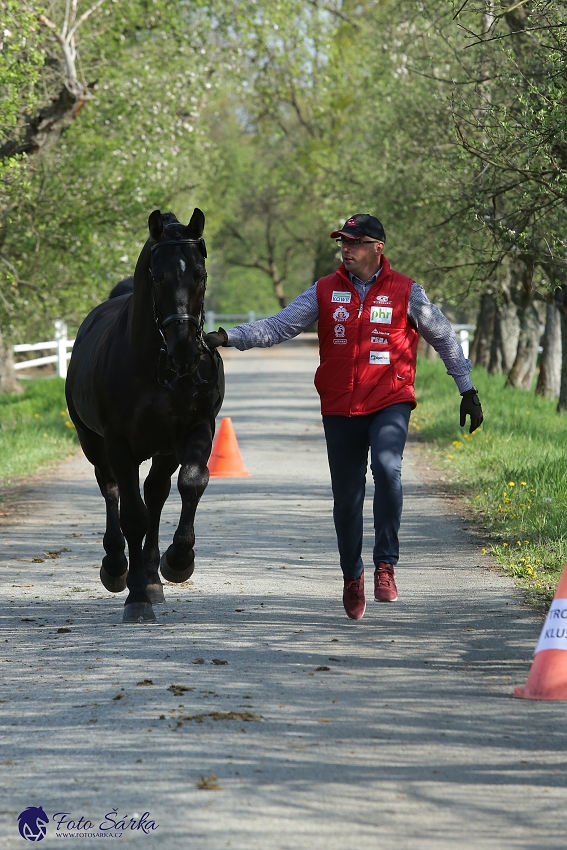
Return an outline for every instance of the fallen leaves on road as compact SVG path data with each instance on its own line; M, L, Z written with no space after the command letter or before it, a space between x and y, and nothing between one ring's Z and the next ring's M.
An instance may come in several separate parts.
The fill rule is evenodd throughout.
M204 790L222 790L222 788L218 782L218 777L214 774L210 774L208 777L202 776L197 780L196 785L199 789Z
M331 668L327 666L321 665L316 668L316 672L329 671L330 671Z
M202 658L196 658L192 660L191 663L197 665L206 663L204 662L206 661Z
M137 682L137 686L150 686L154 684L152 679L145 679L144 680Z
M184 715L179 718L182 720L189 721L202 722L207 719L211 719L215 721L221 721L236 720L248 722L261 722L261 717L250 712L237 712L231 711L227 712L217 711L193 715Z
M182 685L171 684L166 690L171 691L174 696L182 696L184 692L192 691L194 688Z
M62 628L58 628L57 631L58 634L69 633L71 632L71 629L64 627L60 627Z
M228 661L215 658L214 660L213 658L211 663L218 666L220 665L224 665L228 664Z

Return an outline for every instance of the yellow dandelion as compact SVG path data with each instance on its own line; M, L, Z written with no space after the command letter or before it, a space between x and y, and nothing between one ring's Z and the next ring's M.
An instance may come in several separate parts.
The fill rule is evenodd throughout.
M519 482L521 483L521 486L527 486L527 483L524 481Z
M40 414L36 413L34 414L34 418L40 418Z
M509 483L508 481L508 486L513 487L515 486L515 482L511 481Z
M452 445L456 448L458 448L462 446L462 443L458 440L454 440L452 443Z
M482 554L486 554L486 550L487 552L486 548L482 548L481 551Z
M450 459L452 459L455 457L453 456L455 455L452 454L448 455L449 460Z

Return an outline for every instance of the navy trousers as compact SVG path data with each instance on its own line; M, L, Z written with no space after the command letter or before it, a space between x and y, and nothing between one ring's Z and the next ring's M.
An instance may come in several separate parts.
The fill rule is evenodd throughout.
M373 560L376 566L380 561L396 565L399 558L399 542L398 535L403 503L401 477L402 456L407 437L411 405L401 402L369 415L349 417L341 416L323 416L323 420L334 500L333 516L337 535L340 563L345 579L358 578L363 570L363 562L361 557L363 534L363 508L369 448L375 488L373 506L375 536Z

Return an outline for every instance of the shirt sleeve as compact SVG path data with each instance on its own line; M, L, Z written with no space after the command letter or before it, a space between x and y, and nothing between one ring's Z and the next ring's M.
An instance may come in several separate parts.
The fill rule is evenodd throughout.
M228 346L235 347L240 350L246 350L256 347L269 347L294 337L304 331L318 319L318 304L315 283L276 315L250 323L239 325L227 331L228 341Z
M473 385L470 376L473 364L464 355L455 333L449 321L437 306L430 302L422 286L413 281L411 289L408 307L408 315L425 341L432 346L442 359L449 375L453 377L458 388L461 393L471 389Z

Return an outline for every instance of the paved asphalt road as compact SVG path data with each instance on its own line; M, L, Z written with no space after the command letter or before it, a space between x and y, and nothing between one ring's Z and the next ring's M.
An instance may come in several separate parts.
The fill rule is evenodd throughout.
M427 492L413 469L411 445L404 466L405 505L401 561L397 571L400 602L390 606L370 602L363 621L350 622L343 613L323 434L312 379L316 349L293 342L270 352L227 353L228 392L223 414L232 416L250 478L211 480L197 516L197 570L187 585L166 587L167 604L156 607L158 625L121 625L123 594L113 598L98 582L104 509L90 468L82 457L67 461L45 485L29 493L24 514L6 517L0 529L1 591L1 755L0 848L24 848L16 817L28 806L42 806L50 820L43 846L83 847L103 822L106 836L150 850L334 850L489 850L564 848L567 824L565 704L513 700L513 687L525 681L542 619L524 607L510 580L496 573L463 528L463 521ZM166 546L179 510L175 492L166 506L162 536ZM120 818L137 823L146 811L146 829L120 829ZM369 511L365 554L372 552ZM63 820L57 837L53 814Z

